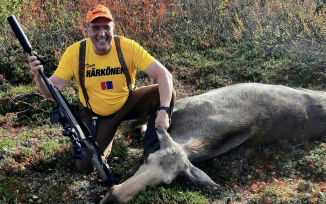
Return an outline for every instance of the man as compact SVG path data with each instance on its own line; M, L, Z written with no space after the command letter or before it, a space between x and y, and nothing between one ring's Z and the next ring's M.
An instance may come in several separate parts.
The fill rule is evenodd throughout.
M79 91L79 98L86 110L81 113L81 117L92 130L93 135L96 135L96 140L101 150L103 150L105 159L110 154L113 137L120 123L125 120L146 118L147 116L151 115L144 140L145 145L144 152L145 157L150 153L158 149L159 145L155 131L155 127L162 125L165 129L169 129L169 121L173 106L175 93L173 89L172 76L166 68L143 49L140 45L133 41L123 37L114 36L114 20L108 8L102 5L96 5L88 11L87 15L88 33L89 38L87 38L84 45L80 42L75 43L67 48L63 55L55 72L48 80L60 90L62 90L72 78L75 78ZM39 90L45 97L52 97L38 72L43 67L34 55L28 57L30 68L36 77L34 79ZM133 90L137 68L156 80L158 84L144 87ZM76 161L77 169L88 172L94 170L89 153L85 159Z

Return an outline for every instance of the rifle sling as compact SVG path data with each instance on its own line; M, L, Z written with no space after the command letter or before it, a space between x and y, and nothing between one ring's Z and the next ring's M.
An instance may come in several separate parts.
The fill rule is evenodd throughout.
M127 84L129 91L130 92L132 92L131 84L131 80L128 68L127 67L127 66L123 57L122 50L121 52L120 40L119 36L114 36L115 43L116 47L119 60L121 67L122 68L126 78Z
M85 86L85 64L86 46L86 39L85 39L80 42L79 58L79 77L80 83L84 97L86 104L87 108L91 110L92 110L90 105L89 103L89 99Z

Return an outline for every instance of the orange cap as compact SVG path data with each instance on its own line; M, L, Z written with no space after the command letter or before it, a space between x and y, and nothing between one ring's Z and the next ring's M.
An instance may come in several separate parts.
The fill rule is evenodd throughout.
M87 16L86 22L88 23L92 21L96 18L100 17L104 17L107 18L112 21L113 19L112 15L109 9L106 7L102 5L97 5L93 7L88 11Z

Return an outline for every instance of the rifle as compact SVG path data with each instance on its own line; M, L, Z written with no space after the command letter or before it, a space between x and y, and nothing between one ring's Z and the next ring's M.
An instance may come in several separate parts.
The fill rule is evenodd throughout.
M85 124L77 115L71 108L69 104L65 98L58 89L54 85L50 83L45 75L42 70L38 70L41 76L53 98L56 102L58 106L51 110L51 123L61 123L64 129L62 133L65 136L69 136L71 142L72 142L75 153L75 158L79 159L83 159L86 154L82 147L86 147L92 155L92 159L93 163L104 182L110 187L112 186L114 181L114 177L107 162L102 159L103 152L99 148L95 140L95 135L93 136ZM11 15L7 19L9 23L20 43L25 52L32 56L32 48L24 32L21 28L16 19L15 16ZM45 64L43 60L39 56L35 55L41 63L41 64Z

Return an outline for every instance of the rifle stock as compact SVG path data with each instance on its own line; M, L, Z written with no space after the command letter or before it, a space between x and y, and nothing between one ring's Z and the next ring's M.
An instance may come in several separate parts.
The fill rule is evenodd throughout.
M45 75L42 70L38 70L41 76L53 98L57 102L57 107L52 110L51 115L51 123L60 122L64 128L63 135L68 136L73 144L75 151L75 157L79 159L83 159L85 157L85 153L81 147L85 147L89 149L92 154L92 160L99 174L104 181L108 186L112 186L114 179L113 175L107 163L101 157L102 153L97 144L92 138L93 138L89 130L85 124L80 120L72 110L69 105L67 101L61 93L54 85L50 83ZM24 32L17 21L14 15L10 15L7 19L16 36L19 41L25 52L32 56L32 47ZM36 56L42 64L45 64L43 60L37 56Z

